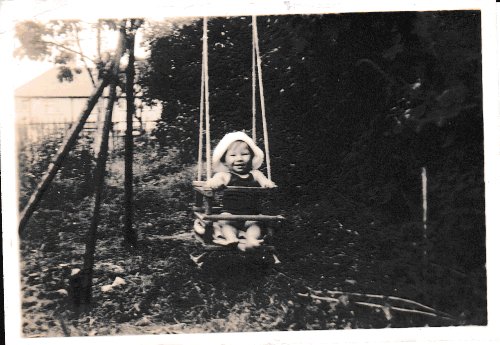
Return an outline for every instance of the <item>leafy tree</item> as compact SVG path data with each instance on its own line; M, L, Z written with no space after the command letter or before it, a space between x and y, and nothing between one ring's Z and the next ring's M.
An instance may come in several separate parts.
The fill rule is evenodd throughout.
M78 62L82 64L87 71L94 85L95 85L95 79L91 69L94 65L101 70L105 65L107 61L110 61L112 52L101 49L101 41L102 31L109 32L116 31L119 25L118 21L112 20L100 20L94 24L87 24L77 20L53 20L46 22L42 22L29 20L21 22L16 25L15 34L20 44L19 48L15 48L14 55L19 58L26 57L32 60L39 61L43 61L47 60L59 66L58 80L62 82L64 80L69 81L73 81L73 73L81 74L81 69ZM81 32L96 34L96 45L95 53L91 55L83 50Z
M482 136L480 20L479 13L474 11L446 12L416 12L319 15L268 16L258 18L274 175L283 194L284 206L322 204L323 212L343 221L382 224L417 224L421 219L421 166L428 167L430 182L430 223L437 253L456 253L453 263L463 267L465 262L475 267L484 263L484 200ZM201 20L177 27L172 35L153 38L149 65L141 80L146 99L161 101L165 107L156 134L164 144L180 148L185 153L184 162L195 162L201 72ZM251 21L249 17L211 18L208 24L209 40L210 106L214 143L230 130L251 129ZM463 251L472 240L474 251Z

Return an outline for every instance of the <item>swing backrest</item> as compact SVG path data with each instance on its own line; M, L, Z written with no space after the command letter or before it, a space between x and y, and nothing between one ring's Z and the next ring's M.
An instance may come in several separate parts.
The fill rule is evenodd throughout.
M195 191L207 197L212 198L214 197L216 193L220 193L220 194L224 193L224 190L237 191L253 193L266 193L271 191L275 188L254 187L232 186L227 186L223 189L217 191L211 188L205 187L206 181L193 181L192 184Z
M246 193L266 193L270 192L275 188L253 187L227 186L226 188L217 191L207 187L205 187L205 181L193 181L193 187L196 192L196 203L193 208L194 213L196 218L202 221L235 220L245 221L247 220L269 222L282 222L285 218L280 215L249 214L245 215L236 215L220 214L222 207L213 205L216 204L216 196L220 196L226 192L224 191L240 191Z

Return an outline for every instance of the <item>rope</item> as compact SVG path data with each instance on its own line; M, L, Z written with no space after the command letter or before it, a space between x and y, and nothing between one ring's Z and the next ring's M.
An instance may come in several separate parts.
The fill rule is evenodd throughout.
M208 40L207 17L204 17L203 32L203 49L204 71L205 109L206 131L206 136L205 134L206 142L206 161L207 181L211 176L211 156L210 133L210 128L209 105L209 92L208 59Z
M256 58L255 53L255 38L253 34L252 37L252 138L255 143L257 139L256 130L256 66L255 62Z
M204 90L205 80L204 69L205 69L204 65L205 61L203 55L203 49L202 51L201 75L201 86L200 105L199 128L199 135L198 156L197 177L197 181L201 181L202 177L203 153L203 136L204 104Z
M199 133L198 158L198 169L197 174L198 180L202 180L203 134L203 115L205 115L206 167L206 175L207 181L211 176L212 172L210 134L209 88L208 85L209 78L208 71L208 38L207 17L204 17L203 24L203 40L202 63L201 90L200 102ZM265 106L261 62L258 40L257 23L256 16L252 16L252 111L252 138L256 143L256 65L257 67L257 75L259 87L259 94L262 117L267 174L267 178L271 179L271 169L269 143Z
M269 143L267 125L265 110L265 106L263 85L262 74L261 61L258 41L257 22L256 16L252 16L253 40L253 44L257 62L259 89L261 108L263 127L264 140L266 161L267 172L267 176L271 181L271 170L269 148Z

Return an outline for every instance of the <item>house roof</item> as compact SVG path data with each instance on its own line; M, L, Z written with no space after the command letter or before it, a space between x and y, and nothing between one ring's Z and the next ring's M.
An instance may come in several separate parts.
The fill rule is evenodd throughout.
M78 97L82 97L86 98L90 96L94 88L88 73L84 70L79 74L73 73L73 81L71 82L66 81L60 82L57 77L59 71L58 67L54 67L25 84L15 90L15 97L38 98L57 98Z

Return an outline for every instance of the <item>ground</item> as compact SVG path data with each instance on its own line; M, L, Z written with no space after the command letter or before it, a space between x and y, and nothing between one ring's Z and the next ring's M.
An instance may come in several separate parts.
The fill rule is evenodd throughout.
M21 244L23 333L26 337L137 334L371 328L486 324L486 310L484 269L465 274L434 263L423 265L417 248L408 247L401 231L395 226L382 228L356 222L354 214L352 224L341 224L335 218L325 216L321 205L302 205L297 203L281 210L287 220L273 239L281 264L274 264L272 257L265 253L242 255L227 253L211 253L200 268L191 258L203 252L191 235L193 217L190 210L193 196L190 185L194 172L194 166L178 163L178 151L159 148L149 141L139 141L135 149L134 174L135 209L134 226L140 236L137 249L129 248L122 243L123 195L123 156L118 149L110 156L95 259L92 309L78 314L72 306L71 275L73 270L81 268L93 204L91 170L91 159L82 159L85 149L78 149L66 164L30 221ZM23 203L43 168L43 164L27 160L21 171Z

